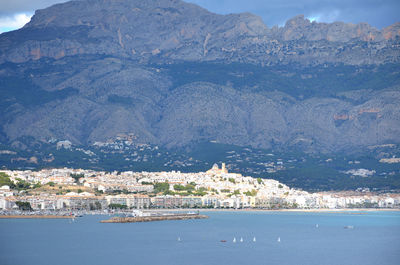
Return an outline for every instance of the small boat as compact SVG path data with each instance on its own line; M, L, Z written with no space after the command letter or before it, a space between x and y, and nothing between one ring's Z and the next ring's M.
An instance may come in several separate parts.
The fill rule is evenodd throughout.
M240 241L241 242L243 242L243 238L241 236Z
M344 226L344 229L354 229L354 226Z
M179 242L181 242L181 238L179 236L177 240Z
M279 237L278 236L277 242L281 242L281 238Z
M220 240L220 242L223 242L224 243L228 241L224 240Z
M236 243L236 238L234 236L233 243Z
M254 237L253 240L253 242L256 242L256 237Z

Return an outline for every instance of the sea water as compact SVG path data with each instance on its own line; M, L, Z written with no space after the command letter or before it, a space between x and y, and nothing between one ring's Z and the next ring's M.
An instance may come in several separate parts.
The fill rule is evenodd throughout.
M232 264L327 265L400 265L400 212L368 212L364 214L344 213L257 212L204 212L210 219L149 222L145 223L99 223L100 220L109 218L109 216L84 216L73 221L66 219L0 219L0 265L50 265L91 264L95 265L110 264L130 264L134 265L147 264L180 265Z

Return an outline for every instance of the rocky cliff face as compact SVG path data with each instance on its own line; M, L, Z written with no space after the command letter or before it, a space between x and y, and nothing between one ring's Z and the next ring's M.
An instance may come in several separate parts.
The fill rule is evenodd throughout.
M303 150L330 152L350 150L383 143L400 142L399 73L398 68L400 52L399 23L380 31L366 24L353 25L339 22L330 24L310 22L301 15L288 21L284 27L267 28L259 17L250 14L216 15L195 5L175 0L82 0L59 4L36 12L30 23L20 30L0 35L0 88L4 96L0 101L1 142L17 146L26 141L47 141L52 138L67 139L74 143L87 144L112 138L119 133L133 133L137 142L158 144L170 147L183 146L197 142L215 140L222 143L270 148L299 148Z
M289 20L283 28L268 28L259 17L250 14L216 15L195 5L173 0L158 0L145 1L133 0L125 1L81 0L55 5L46 9L37 11L30 22L20 31L3 34L0 39L0 62L23 62L47 57L57 59L67 56L89 54L104 54L133 59L142 62L154 61L168 63L178 60L193 61L202 61L249 62L269 65L294 62L304 64L341 63L358 65L394 62L399 62L399 25L394 25L380 31L364 23L355 25L338 22L330 24L310 22L301 15ZM18 47L10 44L18 42Z

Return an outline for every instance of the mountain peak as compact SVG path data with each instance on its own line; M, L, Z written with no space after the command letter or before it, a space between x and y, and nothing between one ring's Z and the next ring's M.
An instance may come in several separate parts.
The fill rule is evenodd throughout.
M299 14L301 15L297 15L290 19L285 23L285 27L289 28L290 27L294 27L305 26L310 24L310 20L305 18L303 14Z
M340 22L327 23L321 22L312 22L303 15L297 15L286 22L285 26L279 29L280 34L279 38L288 41L293 40L304 39L312 41L324 40L336 42L346 42L354 40L369 41L381 41L393 39L400 35L400 32L396 26L396 24L381 31L373 27L367 23L362 23L356 24Z
M168 63L175 61L222 61L267 64L298 62L305 64L319 64L323 62L357 64L377 64L381 62L398 61L400 56L398 49L392 53L386 50L377 57L372 55L350 58L344 53L337 55L337 43L341 43L363 41L377 43L374 47L381 50L387 45L386 40L393 40L400 35L400 27L395 25L380 31L367 24L325 23L310 22L304 15L299 15L287 21L284 27L269 29L258 16L248 13L220 15L208 11L196 5L177 0L79 0L55 5L45 9L38 10L27 25L18 31L2 34L0 38L0 61L22 62L49 57L57 59L69 56L88 54L105 55L127 58L146 63L150 61ZM285 51L285 42L302 41L295 51ZM330 43L328 48L315 44L322 49L307 49L311 43L320 41ZM365 46L352 46L360 54L365 54ZM18 41L17 46L11 44Z
M77 0L54 5L48 8L36 11L30 22L25 26L30 27L63 26L64 27L78 25L92 25L107 24L111 25L123 23L124 21L128 22L130 17L134 18L139 17L141 13L145 13L149 15L168 15L183 16L187 11L190 15L194 12L209 13L208 11L196 5L183 2L179 0L148 0L144 1L138 0Z

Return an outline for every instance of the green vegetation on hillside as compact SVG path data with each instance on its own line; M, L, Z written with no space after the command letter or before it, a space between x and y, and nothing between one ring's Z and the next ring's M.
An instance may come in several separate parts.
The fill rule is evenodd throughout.
M166 192L169 190L169 184L166 182L162 183L156 183L152 186L154 186L154 191L155 193Z
M0 187L6 185L8 185L10 187L14 187L14 183L10 180L10 176L3 172L0 172Z
M258 192L256 191L258 190L253 189L252 191L248 191L244 193L246 196L256 196Z

